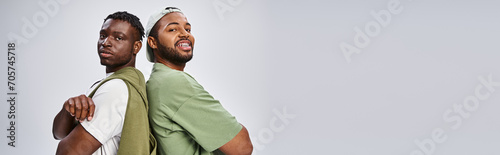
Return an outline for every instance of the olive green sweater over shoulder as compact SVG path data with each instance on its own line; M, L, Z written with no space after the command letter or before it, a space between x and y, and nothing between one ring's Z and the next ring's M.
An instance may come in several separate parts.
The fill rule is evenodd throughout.
M92 97L97 89L106 82L113 79L120 79L124 81L128 88L129 96L121 138L118 151L118 155L141 155L152 154L156 155L156 141L151 132L148 119L148 104L145 80L143 75L140 71L133 67L127 67L121 69L104 79L88 97Z

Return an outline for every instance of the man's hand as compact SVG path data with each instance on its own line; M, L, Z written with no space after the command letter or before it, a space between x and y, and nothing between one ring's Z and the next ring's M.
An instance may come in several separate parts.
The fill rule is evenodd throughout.
M95 108L94 101L93 103L92 99L82 94L82 95L70 98L64 103L64 108L69 114L75 118L75 120L82 122L87 118L89 121L92 120L94 114Z
M87 118L89 121L92 120L94 114L95 108L94 101L93 103L92 99L84 95L73 97L64 102L63 106L61 110L54 119L53 126L53 134L54 138L60 140L64 138L78 125L76 121L83 122Z

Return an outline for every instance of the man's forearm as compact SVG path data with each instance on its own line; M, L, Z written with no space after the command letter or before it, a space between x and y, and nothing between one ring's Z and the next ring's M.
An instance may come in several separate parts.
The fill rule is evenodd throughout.
M253 150L253 146L249 137L249 134L247 129L242 125L242 128L238 134L231 140L227 143L225 144L221 147L218 149L221 151L225 154L230 155L249 155L251 154Z
M73 116L71 116L64 108L55 116L53 124L53 135L55 139L60 140L67 136L76 125L76 121Z
M82 155L89 154L89 155L96 151L98 148L102 146L102 144L89 133L79 124L71 130L71 132L66 137L59 142L58 147L56 153L56 155Z

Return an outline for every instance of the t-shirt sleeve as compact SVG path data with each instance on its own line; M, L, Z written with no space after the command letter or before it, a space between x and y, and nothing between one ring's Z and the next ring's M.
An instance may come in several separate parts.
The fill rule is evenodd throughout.
M87 120L81 123L85 130L88 132L102 144L106 143L110 139L115 136L120 136L123 126L128 99L128 89L126 85L123 80L119 79L114 79L108 81L100 86L96 91L92 99L95 105L95 111L93 119L90 121Z
M208 92L203 90L187 100L185 102L178 110L172 119L183 127L197 143L201 145L206 151L212 152L228 142L238 134L242 127L232 115L223 108L219 101L214 99Z

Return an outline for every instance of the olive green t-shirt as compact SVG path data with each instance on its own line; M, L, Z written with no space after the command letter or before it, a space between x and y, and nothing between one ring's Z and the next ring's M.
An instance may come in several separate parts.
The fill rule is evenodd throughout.
M155 63L150 78L147 83L147 91L149 103L149 117L154 136L156 137L158 144L157 152L162 155L200 155L223 154L217 149L225 144L238 134L242 127L233 116L224 109L218 100L215 100L195 79L185 72L172 69L160 63Z

